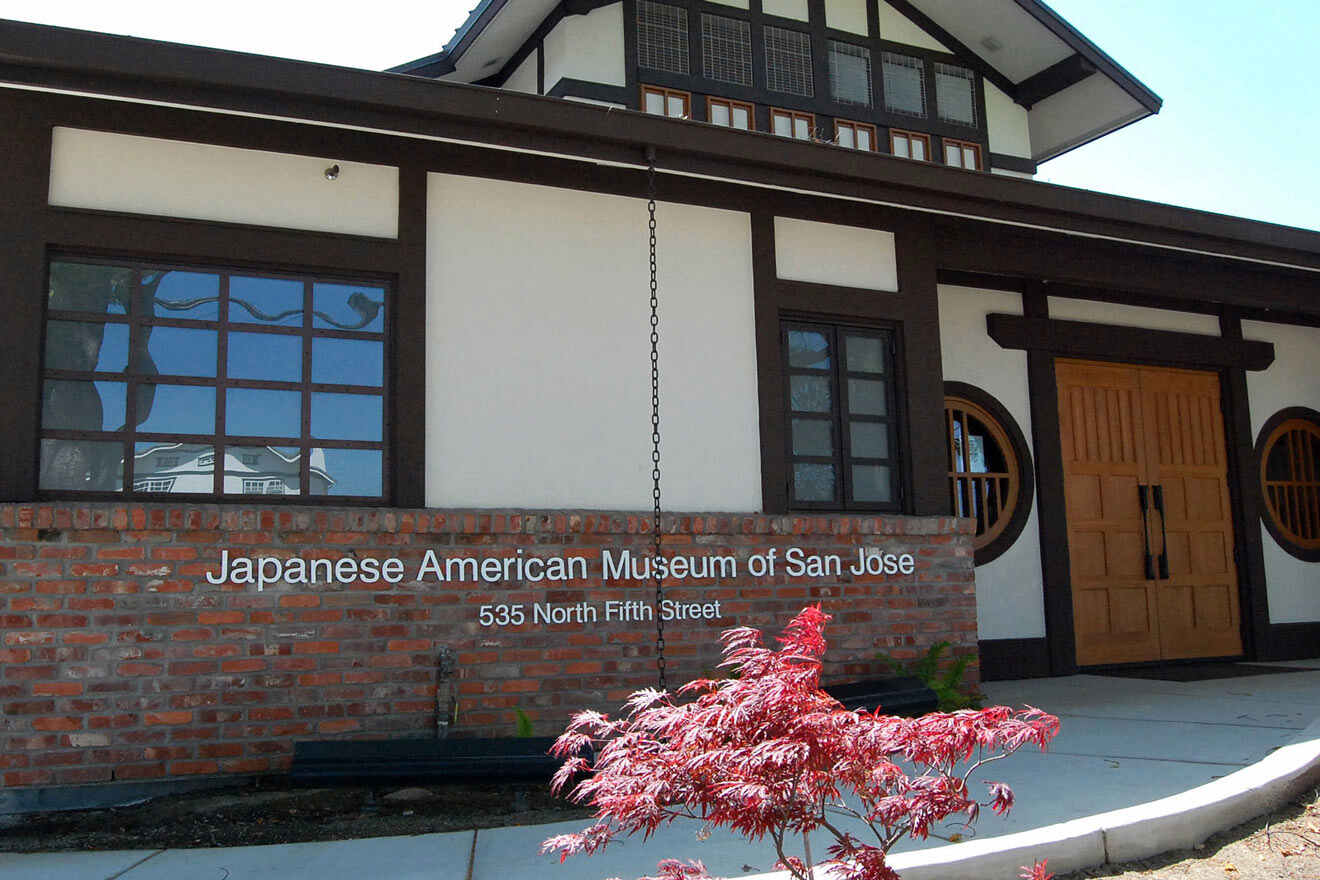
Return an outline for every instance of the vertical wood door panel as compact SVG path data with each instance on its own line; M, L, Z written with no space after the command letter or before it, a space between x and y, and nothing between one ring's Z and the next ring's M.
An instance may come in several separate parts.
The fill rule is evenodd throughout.
M1225 448L1218 377L1212 373L1060 360L1056 364L1078 665L1091 665L1241 654L1239 615ZM1168 576L1147 568L1147 549L1154 559L1167 552ZM1163 520L1153 504L1155 486L1160 487L1165 515ZM1140 488L1149 486L1148 517L1143 519Z

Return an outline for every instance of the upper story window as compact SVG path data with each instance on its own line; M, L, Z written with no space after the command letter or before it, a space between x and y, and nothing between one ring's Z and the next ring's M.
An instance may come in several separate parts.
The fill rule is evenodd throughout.
M892 331L821 323L786 322L781 329L788 399L789 505L804 508L896 510L899 506L899 469Z
M835 142L838 146L866 151L875 151L877 147L877 130L875 126L869 124L835 119L836 133Z
M975 78L973 72L961 67L937 62L934 66L935 70L936 100L940 119L947 122L973 127L977 125L975 89Z
M751 32L749 21L708 14L702 14L702 59L704 76L712 80L745 86L753 86Z
M811 140L814 134L815 126L815 118L813 114L772 108L770 112L772 132L777 135L804 140Z
M312 276L193 268L125 261L57 259L50 263L45 338L39 487L42 491L126 496L171 493L204 496L243 494L240 458L270 448L281 450L282 474L293 495L330 495L377 499L384 497L386 393L385 387L387 290L379 281L342 282Z
M982 171L981 152L980 145L973 142L963 141L944 137L943 142L945 164L954 167L958 167L970 170Z
M882 70L886 109L890 112L920 117L926 116L926 97L925 70L922 59L885 51L882 55Z
M642 89L642 102L645 112L674 118L687 119L691 118L691 94L684 91L644 85Z
M637 30L638 64L644 68L685 75L690 72L687 10L681 7L649 0L637 0Z
M708 97L707 118L710 123L744 130L755 130L755 119L754 106L748 103L712 97Z
M763 29L764 35L767 76L767 86L768 90L814 98L814 81L810 35L796 31L767 25Z
M839 103L871 107L873 102L871 55L868 49L837 41L831 40L829 44L829 67L832 98Z
M890 151L894 156L922 161L929 161L931 154L930 136L924 134L894 129L890 129Z

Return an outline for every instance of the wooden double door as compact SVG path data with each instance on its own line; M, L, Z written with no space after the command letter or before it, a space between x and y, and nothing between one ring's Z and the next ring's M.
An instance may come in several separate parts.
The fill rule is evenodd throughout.
M1079 666L1242 654L1237 576L1219 379L1215 373L1139 366L1060 360L1056 363L1077 660Z

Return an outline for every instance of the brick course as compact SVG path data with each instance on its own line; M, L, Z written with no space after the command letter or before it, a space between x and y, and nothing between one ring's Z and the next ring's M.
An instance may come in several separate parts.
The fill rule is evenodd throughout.
M601 548L650 554L650 516L592 512L522 512L50 503L0 505L0 701L3 786L39 786L197 774L277 772L286 769L297 739L432 736L447 723L450 735L511 736L517 708L531 717L539 734L558 733L570 713L586 706L613 712L630 690L655 683L653 621L480 627L477 609L487 603L557 603L651 600L650 582L602 581ZM719 657L718 633L730 625L752 625L773 632L806 603L819 602L833 615L826 681L885 675L879 652L907 659L946 639L960 656L977 650L970 521L947 518L666 514L662 530L669 553L737 556L738 577L673 583L666 595L682 602L721 602L721 619L665 623L671 684L712 671ZM209 584L224 548L233 556L402 558L407 568L403 583L289 585ZM442 556L509 557L520 549L530 556L586 558L589 578L563 583L412 581L427 549ZM811 577L752 577L746 563L751 554L792 547L852 559L859 545L916 557L913 575ZM446 679L439 670L441 654L452 657L454 673Z

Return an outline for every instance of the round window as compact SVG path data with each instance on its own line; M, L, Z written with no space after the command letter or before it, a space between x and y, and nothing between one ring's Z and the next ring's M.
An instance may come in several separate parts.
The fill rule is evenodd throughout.
M974 539L975 563L981 565L998 557L1015 541L1025 524L1033 495L1032 467L1023 434L1005 408L984 391L963 383L945 382L945 422L948 445L948 476L952 510L956 516L974 519L977 525Z
M1282 548L1295 557L1308 561L1320 561L1320 413L1305 408L1289 408L1275 414L1262 429L1257 445L1263 507L1263 518L1267 529Z

